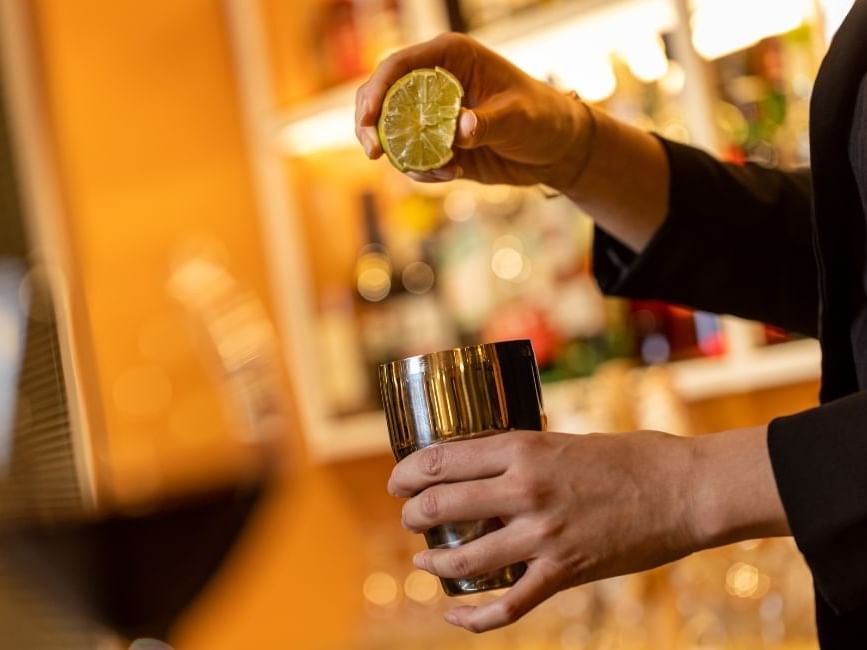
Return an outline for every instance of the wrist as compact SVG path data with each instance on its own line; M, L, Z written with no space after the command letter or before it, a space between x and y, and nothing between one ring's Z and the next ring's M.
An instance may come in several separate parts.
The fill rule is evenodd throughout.
M690 496L689 527L692 532L695 550L714 547L749 539L790 535L788 524L772 471L767 445L767 426L760 426L707 435L693 439L693 461L688 486Z
M577 155L586 155L586 166L571 175L566 185L557 188L581 208L602 228L636 252L641 252L657 231L669 212L669 167L668 158L662 143L652 135L590 107L595 126L592 132L586 128L582 129L576 138ZM583 108L576 102L572 102L577 110Z
M561 126L559 130L562 134L563 152L550 167L548 185L565 195L571 195L590 164L596 139L597 119L593 108L585 102L574 92L564 95L558 95L558 101L562 104L561 117Z

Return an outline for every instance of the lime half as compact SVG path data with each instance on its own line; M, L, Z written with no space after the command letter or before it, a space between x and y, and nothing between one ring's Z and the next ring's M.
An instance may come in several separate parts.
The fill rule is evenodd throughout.
M460 83L451 73L437 66L433 69L422 68L414 70L400 78L390 87L384 99L378 126L379 137L383 150L396 168L402 171L425 171L442 167L453 157L452 145L454 141L458 117L464 92Z

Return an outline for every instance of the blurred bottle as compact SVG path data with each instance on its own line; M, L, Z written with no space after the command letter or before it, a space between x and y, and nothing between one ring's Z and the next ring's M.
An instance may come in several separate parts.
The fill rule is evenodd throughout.
M770 165L801 165L809 162L808 128L809 124L809 99L818 64L815 53L813 28L805 25L784 35L765 39L752 47L714 61L722 99L716 108L716 120L724 140L727 157L735 161L750 160Z
M395 288L400 286L399 279L395 278L394 264L383 234L381 217L375 194L369 191L361 194L360 205L361 229L364 243L357 257L355 268L356 307L366 365L367 386L377 386L377 366L399 357L401 350L401 340L400 315L394 300ZM368 396L368 407L378 407L378 400Z
M698 344L698 335L693 310L674 305L666 305L665 313L667 324L667 335L671 345L672 355L674 359L703 356Z
M347 288L333 288L325 293L322 299L318 322L317 334L319 338L322 363L324 370L324 386L328 403L335 414L342 415L360 412L371 402L369 379L359 337L359 327L353 303L352 292Z
M437 281L432 241L428 239L417 242L413 254L401 267L398 289L394 299L399 318L401 337L400 357L423 354L455 347L459 342L456 330L438 297L436 285Z
M315 27L315 42L320 64L321 86L327 87L354 79L372 70L385 55L406 43L405 32L416 27L405 23L413 22L415 13L405 17L400 0L368 0L360 3L349 0L325 0L319 11Z
M365 70L373 70L380 59L389 52L400 47L404 41L402 27L403 19L401 3L396 0L368 0L357 5L361 36L362 62Z
M465 25L470 29L476 29L492 23L509 15L511 9L509 0L462 0L460 3L460 11Z
M631 317L640 358L646 365L656 365L675 360L679 360L703 356L698 340L695 319L691 310L655 301L636 300L631 302Z
M763 343L766 345L772 345L792 341L797 337L776 326L764 324L762 333Z
M355 4L351 0L327 0L321 7L318 17L316 29L316 45L320 62L322 83L326 87L358 77L365 71L361 36Z
M600 364L610 357L607 342L607 335L610 326L605 301L594 281L588 273L580 272L553 285L554 298L549 312L554 326L563 342L558 348L553 365L546 374L546 380L555 380L563 378L590 376Z
M538 5L549 4L553 0L460 0L459 6L462 22L470 29L477 29L491 24L499 20L513 16Z
M492 342L527 338L531 340L539 368L543 370L550 367L556 357L561 341L557 331L551 326L546 313L529 299L518 299L498 306L491 315L490 319L481 333L482 342Z
M496 305L492 281L489 237L484 224L479 219L469 218L464 221L450 224L439 233L439 293L445 307L457 326L463 343L469 344L478 342L478 336Z

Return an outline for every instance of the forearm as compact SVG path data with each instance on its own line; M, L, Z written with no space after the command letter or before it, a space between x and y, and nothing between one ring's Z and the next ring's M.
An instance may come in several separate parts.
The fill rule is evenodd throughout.
M576 104L575 109L581 111L592 110L596 129L586 129L580 134L581 146L590 148L586 164L565 188L559 188L594 219L599 226L637 252L642 251L667 216L669 199L669 165L664 149L654 136L613 118L601 111Z
M767 426L738 429L691 439L694 460L687 485L692 533L698 550L709 548L747 539L790 535L790 531L771 466L767 443Z

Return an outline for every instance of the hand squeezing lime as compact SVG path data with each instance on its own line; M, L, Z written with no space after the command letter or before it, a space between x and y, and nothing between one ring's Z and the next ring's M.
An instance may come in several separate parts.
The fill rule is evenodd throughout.
M378 124L378 133L383 150L393 165L401 171L426 171L443 167L453 156L452 149L464 90L459 82L451 73L439 67L433 69L423 68L414 70L400 78L391 86L385 96Z

